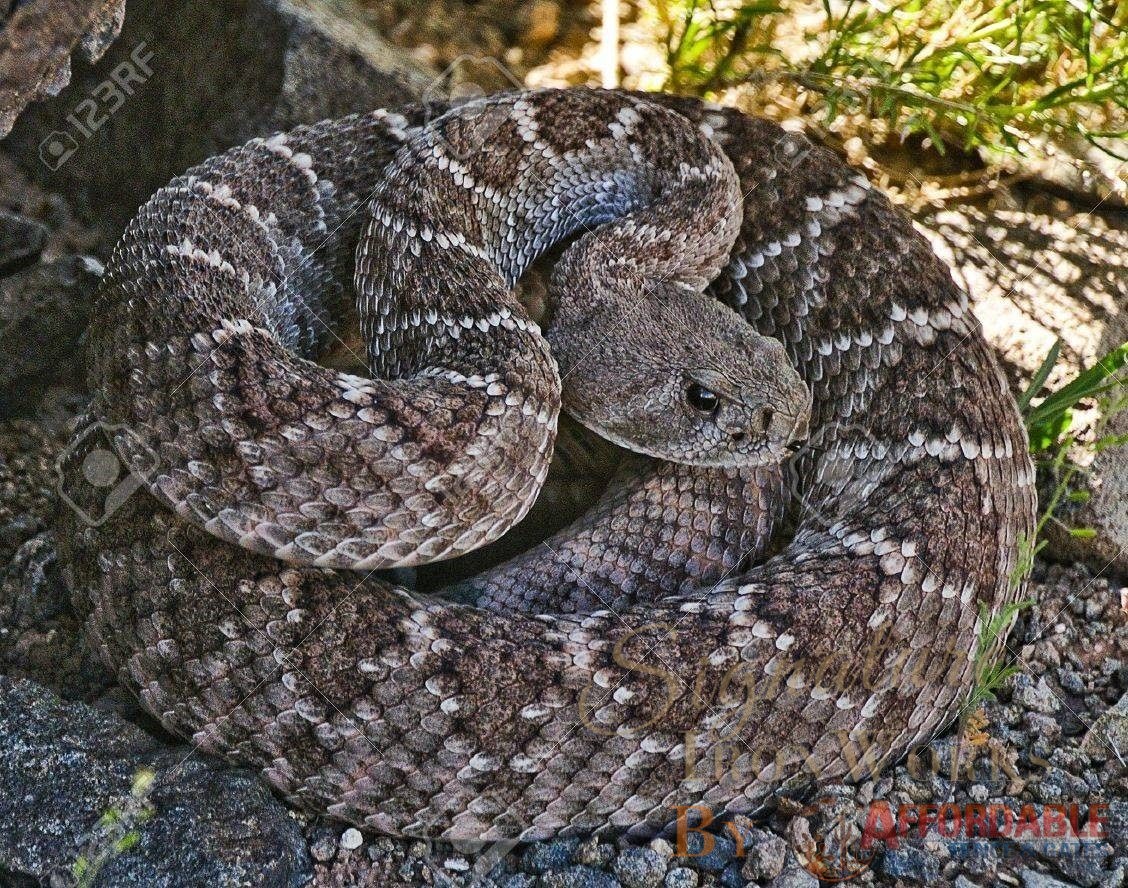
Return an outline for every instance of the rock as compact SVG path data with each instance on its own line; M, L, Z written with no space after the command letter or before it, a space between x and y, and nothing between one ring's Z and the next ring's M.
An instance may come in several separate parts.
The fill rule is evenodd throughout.
M579 845L579 839L567 838L534 843L527 848L522 856L522 868L529 872L540 874L563 869L570 864L573 853Z
M3 40L0 44L4 68L0 73L0 139L7 135L19 114L30 103L58 93L71 79L71 53L77 50L86 61L95 61L101 56L120 30L125 9L124 0L32 0L19 4L4 24Z
M0 424L0 564L8 564L21 546L51 525L57 506L53 465L55 454L62 448L64 440L33 423L18 420Z
M887 850L881 857L877 868L891 878L908 880L926 885L936 884L940 876L940 862L936 856L914 845L902 844L899 848Z
M1032 868L1026 867L1021 870L1019 874L1024 888L1077 888L1071 884L1055 879L1047 875L1040 873Z
M696 829L686 833L686 860L695 868L704 872L719 873L734 859L736 848L734 840L727 835L718 833L704 834ZM706 834L712 839L712 844L705 838Z
M785 864L788 845L782 838L760 829L753 829L748 831L745 841L745 858L742 871L745 878L751 880L764 880L773 879L781 873Z
M1071 881L1085 888L1096 888L1110 874L1107 867L1113 851L1110 844L1087 841L1076 847L1067 847L1050 863L1063 875Z
M81 622L71 608L69 593L58 571L53 533L47 532L33 538L23 545L7 567L0 571L0 666L8 676L29 678L69 699L88 698L101 693L113 684L113 677L98 659L89 652L83 637Z
M602 842L597 837L593 836L580 844L573 853L572 859L574 863L600 868L608 868L615 858L615 849L612 845Z
M666 862L659 853L649 848L629 848L619 853L614 862L613 871L625 888L657 888L662 882L666 872Z
M309 850L314 860L320 863L326 863L333 860L337 852L338 842L335 836L335 831L326 826L313 829L307 837Z
M799 867L790 867L770 882L771 888L819 888L819 881L806 870Z
M298 888L313 874L299 826L253 775L217 763L187 747L167 747L123 720L81 704L68 704L31 682L0 677L0 868L43 880L62 873L67 877L86 866L90 886L123 888L164 885L252 884Z
M354 850L360 847L363 842L363 837L359 830L352 828L348 828L342 834L340 838L340 847L345 850Z
M1013 680L1014 684L1013 701L1026 708L1042 714L1051 714L1057 711L1061 704L1059 698L1048 685L1044 677L1040 677L1035 684L1029 676L1024 673L1018 673Z
M403 104L434 79L368 27L369 13L355 0L338 0L332 4L310 0L245 0L215 4L181 0L131 0L122 34L98 64L85 69L56 97L27 109L4 144L4 149L41 180L68 194L77 194L122 228L145 197L202 159L254 136L334 116ZM131 91L112 113L107 106L94 109L105 122L86 136L66 117L81 100L105 94L99 88L119 66L132 73ZM66 145L58 157L40 157L57 142Z
M718 878L718 884L724 888L744 888L745 883L739 862L735 861L727 866L720 874Z
M1055 766L1043 769L1040 779L1032 780L1030 784L1030 793L1037 801L1049 804L1065 804L1088 795L1088 787L1085 781Z
M1125 693L1116 704L1104 711L1088 730L1081 744L1083 750L1090 751L1103 747L1123 763L1128 763L1128 693Z
M1128 848L1128 798L1117 798L1110 801L1106 826L1109 841L1116 847L1122 849Z
M615 878L607 873L584 866L574 866L565 870L550 872L540 877L539 884L543 888L619 888L619 884Z
M697 888L699 881L699 876L695 871L686 867L676 867L668 871L665 877L664 884L665 888Z
M80 388L83 383L83 360L77 354L79 340L88 322L94 292L102 272L101 263L89 257L72 257L26 269L0 280L0 412L23 413L37 405L49 384L63 382Z

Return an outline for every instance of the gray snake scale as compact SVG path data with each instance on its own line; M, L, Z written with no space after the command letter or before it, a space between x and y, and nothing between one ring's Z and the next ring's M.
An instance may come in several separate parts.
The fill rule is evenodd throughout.
M506 95L450 110L427 105L354 116L255 141L205 162L157 193L130 225L109 262L90 335L92 416L147 487L101 523L63 514L62 560L94 645L162 725L209 751L252 766L294 804L384 832L461 838L534 837L602 829L655 830L672 820L675 805L708 804L716 813L754 811L791 780L840 778L889 761L950 719L969 686L981 603L994 613L1020 593L1012 578L1035 514L1034 477L1018 412L962 292L907 219L829 152L762 120L686 98L575 90ZM792 384L753 361L778 409L742 417L780 434L759 463L690 465L632 456L591 512L543 546L463 583L456 597L418 596L374 570L446 558L493 540L522 517L547 474L561 395L569 408L571 368L585 366L556 331L583 323L560 308L545 338L508 289L540 253L571 237L552 273L556 291L602 286L610 323L622 322L611 283L638 296L637 317L667 338L671 355L698 325L677 313L678 293L701 288L748 321L730 342L777 340L810 393L810 444L795 462L800 495L794 534L760 564L783 502L777 460L801 421ZM367 336L371 379L314 362L348 326Z

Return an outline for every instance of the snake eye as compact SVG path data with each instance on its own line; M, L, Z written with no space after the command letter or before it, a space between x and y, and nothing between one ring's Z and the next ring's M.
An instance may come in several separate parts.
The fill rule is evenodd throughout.
M686 399L690 406L699 411L706 414L711 414L715 412L719 404L719 398L716 393L693 381L686 389Z

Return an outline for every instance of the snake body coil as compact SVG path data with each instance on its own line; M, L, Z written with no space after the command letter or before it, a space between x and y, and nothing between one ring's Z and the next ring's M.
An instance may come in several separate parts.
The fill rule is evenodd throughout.
M434 106L356 116L254 141L204 163L157 193L130 226L110 261L91 330L92 414L120 458L148 483L103 522L66 514L61 557L95 645L163 725L214 752L255 767L293 803L390 833L479 838L664 826L678 804L747 812L792 777L835 778L877 767L948 720L970 683L980 604L993 614L1020 592L1011 577L1034 520L1033 473L1015 404L963 295L908 221L834 156L766 122L688 99L611 92L547 91L494 98L435 117ZM711 281L708 316L734 310L748 322L718 345L748 357L762 403L744 398L739 378L715 382L734 399L717 417L717 435L676 462L631 458L591 514L538 549L466 583L475 604L416 596L371 571L450 557L495 539L523 516L547 473L560 398L581 417L599 393L568 386L573 367L621 372L625 404L654 368L616 368L616 352L563 303L549 333L561 374L537 328L507 291L534 258L571 235L553 276L561 298L580 290L625 337L659 334L676 363L679 344L706 341L681 300ZM780 506L778 459L806 416L763 336L777 340L810 392L810 445L796 463L799 524L788 546L759 566L744 566L767 542ZM366 332L374 379L341 373L313 361L349 323ZM613 439L638 425L610 401L586 419ZM681 434L673 401L641 406L671 420L662 440Z

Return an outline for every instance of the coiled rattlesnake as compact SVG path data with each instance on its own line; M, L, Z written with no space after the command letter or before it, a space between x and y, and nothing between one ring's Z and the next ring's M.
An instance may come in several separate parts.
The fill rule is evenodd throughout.
M294 803L384 831L481 838L665 825L679 804L746 812L791 777L856 775L900 753L948 719L970 682L979 604L994 612L1019 593L1011 578L1034 519L1033 473L1017 411L962 293L907 220L833 155L766 122L688 99L592 91L543 91L482 100L450 111L423 106L326 122L246 145L206 162L156 194L128 229L109 264L91 334L93 413L120 458L148 483L102 522L66 515L61 556L96 646L163 725L213 751L253 766ZM415 596L368 570L444 557L492 540L520 518L547 471L558 397L555 364L507 288L538 253L589 225L557 262L552 285L562 301L548 329L570 411L608 436L654 454L675 449L695 466L632 458L591 514L535 551L464 584L477 605ZM763 336L777 339L810 392L810 445L795 466L800 515L793 539L765 563L748 568L741 556L764 545L779 503L776 461L804 423L807 394ZM345 375L308 361L328 343L321 318L364 328L376 379ZM719 308L688 315L679 303L714 277L707 292L748 320L742 333ZM654 332L666 365L630 366L619 345ZM713 322L725 331L708 378L693 378L690 356L708 350ZM573 313L565 300L582 289L596 316ZM76 504L103 495L71 485ZM355 255L358 318L350 303ZM63 477L86 452L79 441Z

